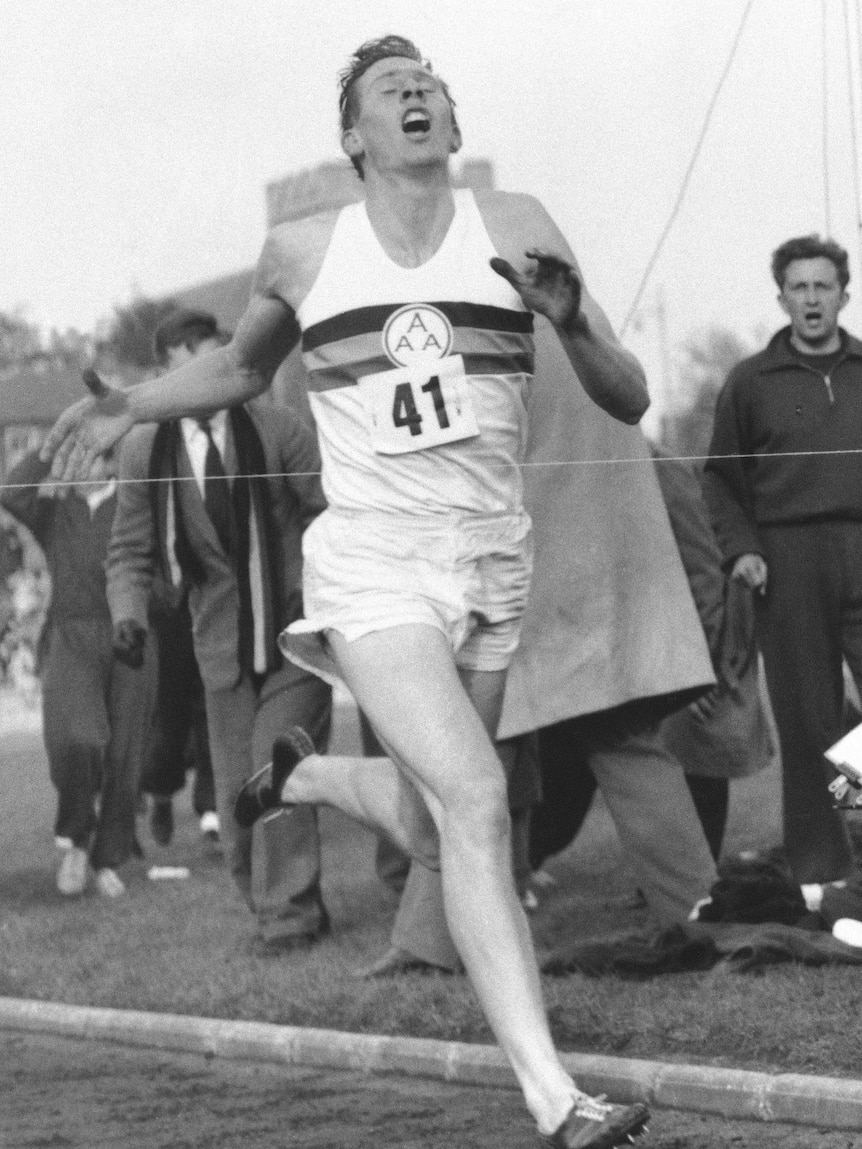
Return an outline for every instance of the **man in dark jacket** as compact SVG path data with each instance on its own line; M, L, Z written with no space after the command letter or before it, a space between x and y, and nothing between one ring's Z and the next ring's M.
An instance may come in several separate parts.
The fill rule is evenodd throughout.
M791 320L762 350L733 369L718 398L714 432L705 474L706 494L727 568L759 591L759 633L783 761L784 843L795 878L801 884L823 883L847 877L854 865L844 817L834 809L827 788L831 775L822 754L842 733L843 688L842 656L858 684L862 684L862 344L838 326L838 316L847 301L848 253L832 240L806 236L786 241L773 254L772 271L779 289L778 302Z
M228 865L236 883L257 918L256 951L274 956L315 940L329 930L328 917L321 898L319 842L315 808L303 804L243 830L233 818L233 805L243 781L269 759L274 738L288 725L302 724L322 750L327 744L331 715L331 689L320 679L284 661L275 644L279 632L302 614L301 540L304 529L326 504L319 482L320 461L313 433L293 411L254 402L217 413L208 420L184 419L136 428L122 444L118 506L107 561L108 597L119 642L140 643L148 627L147 604L156 571L176 586L187 587L195 654L203 683L217 806ZM155 333L159 359L170 367L217 347L223 340L213 315L182 308L165 319Z

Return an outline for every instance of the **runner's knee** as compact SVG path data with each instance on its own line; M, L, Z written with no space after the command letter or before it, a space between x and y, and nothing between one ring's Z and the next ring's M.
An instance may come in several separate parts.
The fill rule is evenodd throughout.
M490 780L484 784L477 784L444 809L444 823L447 834L461 838L476 848L492 850L509 841L511 829L511 824L507 801L505 781L502 777L498 780Z

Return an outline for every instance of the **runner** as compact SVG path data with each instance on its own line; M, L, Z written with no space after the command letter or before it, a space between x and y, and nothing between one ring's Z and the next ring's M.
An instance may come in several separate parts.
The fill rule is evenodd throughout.
M228 408L265 390L281 360L301 337L323 460L323 483L329 506L304 536L306 625L284 639L290 654L319 665L320 654L330 659L368 716L391 759L319 757L298 733L279 745L275 785L269 769L248 785L237 811L245 820L281 802L331 803L388 835L427 865L439 857L448 924L492 1029L511 1062L539 1131L552 1145L588 1149L616 1146L644 1130L646 1106L616 1107L581 1094L559 1060L549 1033L531 937L511 879L505 781L489 735L496 730L506 666L516 644L530 576L530 525L522 506L519 468L526 434L524 396L532 376L532 311L549 318L586 392L603 410L627 423L637 422L649 404L642 369L617 341L607 320L585 289L567 242L538 202L526 195L452 190L447 162L462 141L450 93L410 41L391 36L362 45L341 77L342 146L366 185L364 203L279 226L269 234L256 273L251 301L231 344L164 377L123 392L104 387L63 414L45 444L57 478L73 475L135 424Z

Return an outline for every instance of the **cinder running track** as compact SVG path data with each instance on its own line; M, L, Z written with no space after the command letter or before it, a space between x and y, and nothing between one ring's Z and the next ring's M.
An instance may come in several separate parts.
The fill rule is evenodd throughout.
M0 1031L0 1147L7 1149L288 1149L541 1149L515 1090L482 1088L403 1077L295 1068L133 1048L106 1042ZM730 1121L668 1111L656 1112L644 1149L862 1149L862 1134L777 1125Z

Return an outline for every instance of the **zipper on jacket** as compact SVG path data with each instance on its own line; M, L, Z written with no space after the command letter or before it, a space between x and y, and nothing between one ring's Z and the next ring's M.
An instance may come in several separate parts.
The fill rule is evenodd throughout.
M804 370L816 376L824 382L830 406L834 408L835 402L835 398L832 383L832 374L824 374L818 371L813 367L800 361L799 366ZM846 360L846 356L834 364L832 371L834 372L838 365Z

